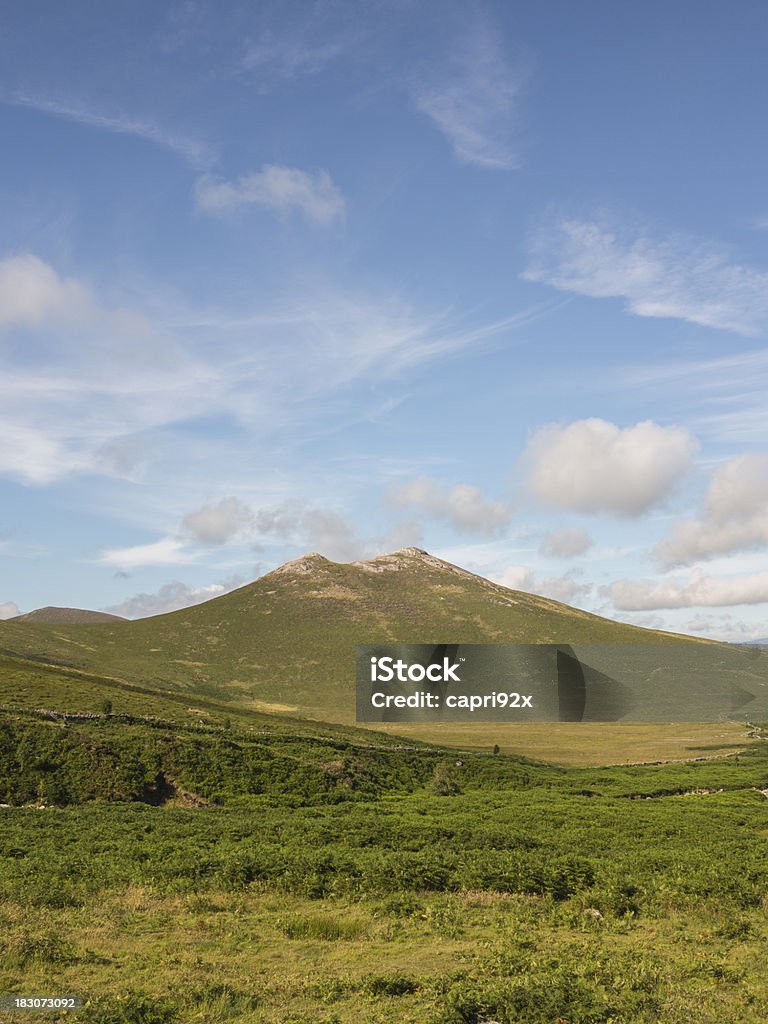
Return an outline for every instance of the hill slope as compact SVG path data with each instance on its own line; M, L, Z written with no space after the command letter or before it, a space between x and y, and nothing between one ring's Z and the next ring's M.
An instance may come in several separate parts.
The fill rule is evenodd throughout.
M0 624L0 650L18 656L63 665L165 689L241 703L269 710L303 713L329 721L353 721L354 655L356 644L370 642L637 642L679 639L672 636L610 621L548 599L506 588L412 547L365 562L339 564L313 553L286 564L246 586L206 603L164 615L128 622L52 626L15 620Z

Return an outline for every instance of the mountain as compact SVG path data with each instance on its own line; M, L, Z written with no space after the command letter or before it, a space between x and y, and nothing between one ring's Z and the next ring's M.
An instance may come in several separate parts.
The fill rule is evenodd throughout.
M678 636L618 623L539 596L509 589L412 547L366 561L338 564L316 553L291 561L236 591L189 608L140 620L62 625L57 627L33 621L7 620L0 624L0 653L65 666L162 690L233 702L261 710L304 714L327 721L354 721L354 657L357 644L389 642L433 643L522 642L642 642L680 640Z
M48 606L14 617L11 621L21 621L52 625L59 625L116 621L126 621L123 617L105 612L75 608Z

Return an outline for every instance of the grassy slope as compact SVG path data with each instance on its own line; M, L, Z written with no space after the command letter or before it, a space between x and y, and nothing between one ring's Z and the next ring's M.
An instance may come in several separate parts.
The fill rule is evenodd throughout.
M353 721L354 647L365 642L621 642L670 640L673 636L613 622L538 596L512 591L435 559L408 550L363 564L337 564L315 555L287 565L234 592L192 608L133 622L61 627L15 622L0 623L0 651L51 661L151 686L233 701L258 701L333 721Z

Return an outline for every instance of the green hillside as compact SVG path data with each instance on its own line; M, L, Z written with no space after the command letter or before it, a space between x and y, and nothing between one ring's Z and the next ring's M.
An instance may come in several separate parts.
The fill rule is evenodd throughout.
M56 626L16 621L0 623L0 651L166 690L233 702L267 710L303 714L329 721L352 722L354 715L354 652L357 644L368 642L622 642L672 640L673 636L613 622L545 598L505 588L411 547L367 562L339 564L314 553L288 563L243 588L195 607L137 621Z

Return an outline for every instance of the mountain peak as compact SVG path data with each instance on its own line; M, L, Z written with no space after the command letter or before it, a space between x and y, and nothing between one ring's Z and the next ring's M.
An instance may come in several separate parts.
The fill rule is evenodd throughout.
M309 552L295 559L286 562L271 571L268 575L282 574L286 575L307 574L331 563L329 559L317 552Z

